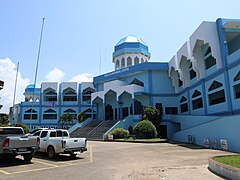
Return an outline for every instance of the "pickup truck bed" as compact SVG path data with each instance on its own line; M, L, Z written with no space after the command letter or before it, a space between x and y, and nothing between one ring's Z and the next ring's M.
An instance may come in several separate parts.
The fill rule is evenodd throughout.
M28 136L24 134L24 130L22 128L18 127L0 127L0 157L4 157L9 156L14 157L18 155L22 155L26 161L31 161L32 158L34 154L38 149L39 148L40 138L38 137Z

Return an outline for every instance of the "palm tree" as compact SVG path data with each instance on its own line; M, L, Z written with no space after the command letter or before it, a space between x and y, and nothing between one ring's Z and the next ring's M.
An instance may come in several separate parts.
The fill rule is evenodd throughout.
M62 114L60 117L59 121L57 122L60 123L61 123L62 127L63 130L63 127L66 121L66 114Z
M67 113L66 114L62 114L59 121L60 123L61 121L62 127L62 129L64 124L74 123L72 122L76 119L76 115L75 114L71 114Z

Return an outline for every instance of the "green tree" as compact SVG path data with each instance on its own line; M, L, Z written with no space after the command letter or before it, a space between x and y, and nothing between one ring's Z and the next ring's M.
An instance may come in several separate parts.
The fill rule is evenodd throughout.
M160 122L161 124L163 114L162 107L156 108L155 108L151 106L147 107L144 108L144 113L143 120L147 120L151 121L156 128L158 134L159 136L160 130Z
M25 133L29 133L30 132L29 127L25 124L18 123L14 125L16 126L14 127L22 127L24 129Z
M67 124L65 125L72 123L74 123L72 122L76 119L76 115L67 113L63 114L62 114L58 122L61 123L63 129L64 124Z
M87 116L84 112L80 112L78 115L78 122L81 123L85 121L88 117Z
M8 125L9 122L7 116L0 116L0 124L3 125Z

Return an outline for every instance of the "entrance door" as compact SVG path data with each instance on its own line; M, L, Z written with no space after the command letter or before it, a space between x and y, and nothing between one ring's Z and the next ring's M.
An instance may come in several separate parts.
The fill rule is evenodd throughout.
M167 139L167 125L160 125L160 138Z
M105 107L105 120L112 120L113 118L113 109L111 105L109 104L108 103Z
M134 114L136 115L139 114L143 114L143 106L141 102L137 100L134 100L134 112L135 110Z

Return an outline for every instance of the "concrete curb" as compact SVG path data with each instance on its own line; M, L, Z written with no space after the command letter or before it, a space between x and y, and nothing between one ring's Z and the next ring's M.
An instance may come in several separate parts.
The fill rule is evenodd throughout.
M165 140L153 141L145 141L137 140L133 141L123 140L105 140L103 141L112 142L120 142L135 143L166 143L169 141Z
M213 157L209 157L208 159L209 163L209 169L216 174L222 177L224 177L228 179L239 180L240 178L240 168L232 167L232 166L220 163L214 160Z

